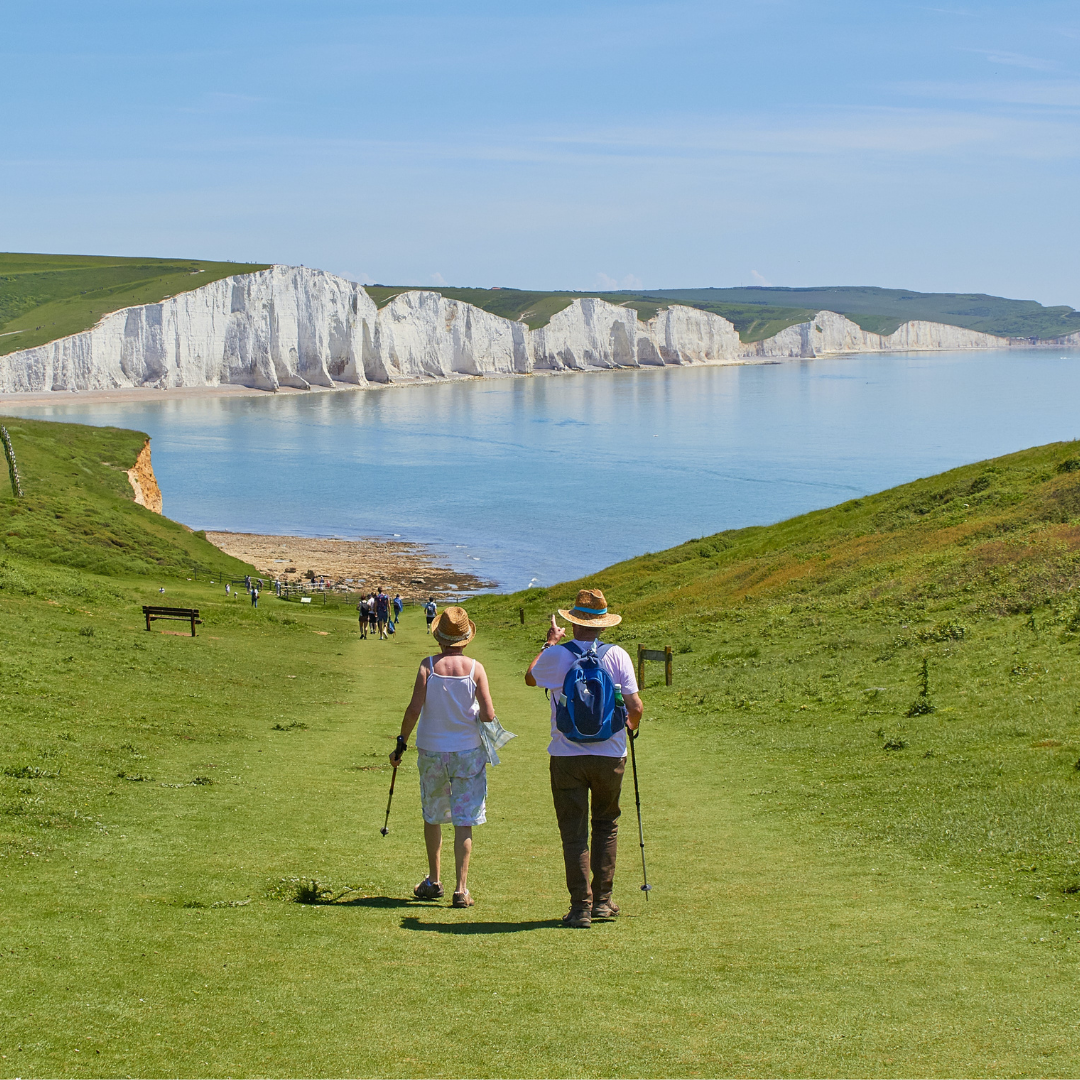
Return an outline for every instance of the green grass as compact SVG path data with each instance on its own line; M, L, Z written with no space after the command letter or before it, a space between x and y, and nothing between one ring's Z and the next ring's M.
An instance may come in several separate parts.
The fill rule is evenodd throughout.
M245 264L196 260L0 253L0 355L32 347L91 328L104 314L130 306L156 303L167 297L202 286L225 277L266 269L268 264Z
M264 600L258 612L202 581L170 578L166 596L204 611L199 638L144 631L137 606L156 596L157 577L94 574L9 553L0 595L0 946L6 962L0 1009L0 1057L9 1075L385 1075L390 1076L1075 1075L1079 1062L1076 952L1080 945L1078 841L1080 625L1073 591L1080 568L1080 444L1058 444L967 468L766 528L724 533L613 567L594 577L627 620L610 638L676 647L674 686L650 672L639 758L652 898L643 900L629 782L617 890L624 918L575 933L556 926L566 900L546 772L547 702L521 680L550 610L573 595L575 585L469 602L500 718L517 735L490 776L489 823L477 830L469 912L408 899L425 868L412 755L399 776L388 838L380 837L389 774L385 764L418 661L431 649L418 609L408 609L396 641L359 641L351 614Z
M632 308L642 321L647 321L673 303L654 294L575 292L558 292L548 293L510 289L473 289L439 287L429 289L446 297L471 304L500 317L524 322L533 330L546 326L552 317L570 305L574 299L595 297L616 305ZM744 342L759 340L789 326L812 318L816 310L761 306L749 304L721 304L709 302L686 304L722 316L734 324ZM364 287L380 309L401 293L417 290L415 286L393 286L372 285Z
M25 498L16 500L5 477L0 489L0 553L106 574L144 574L171 577L187 575L193 567L236 578L253 572L251 567L225 554L189 528L135 504L127 473L149 437L143 433L113 428L97 428L0 416L12 440Z
M825 309L843 314L869 332L889 335L907 320L923 320L959 326L994 335L1043 339L1057 337L1080 331L1080 312L1068 306L1045 307L1035 301L1019 300L980 294L930 293L872 287L836 287L806 288L757 287L662 290L649 294L672 301L718 310L725 305L759 305L771 309L784 306L809 309L814 312Z

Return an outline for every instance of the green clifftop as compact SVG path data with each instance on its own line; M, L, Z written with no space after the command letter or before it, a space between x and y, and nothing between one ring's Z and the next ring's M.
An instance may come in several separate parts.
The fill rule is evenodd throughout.
M0 355L40 345L90 328L106 313L132 306L157 303L170 296L197 288L225 277L267 269L269 264L244 264L181 259L129 258L94 256L0 253Z

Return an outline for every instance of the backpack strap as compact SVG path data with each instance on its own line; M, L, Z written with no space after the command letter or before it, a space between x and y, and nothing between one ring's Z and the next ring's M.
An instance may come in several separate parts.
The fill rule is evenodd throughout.
M578 644L576 640L572 639L568 642L560 642L559 645L569 651L574 655L579 657L585 655L585 650Z

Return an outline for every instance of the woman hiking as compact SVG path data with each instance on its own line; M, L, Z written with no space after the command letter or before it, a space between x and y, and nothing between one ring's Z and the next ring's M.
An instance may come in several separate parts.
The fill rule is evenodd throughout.
M472 828L486 822L487 755L478 724L496 719L484 666L463 655L477 630L464 609L453 605L443 612L433 632L442 653L425 659L418 669L411 701L406 709L394 752L390 756L391 764L397 768L406 749L408 738L415 726L428 874L412 891L418 899L437 899L444 896L440 865L443 824L454 823L456 880L451 906L462 908L474 906L466 884L472 847Z

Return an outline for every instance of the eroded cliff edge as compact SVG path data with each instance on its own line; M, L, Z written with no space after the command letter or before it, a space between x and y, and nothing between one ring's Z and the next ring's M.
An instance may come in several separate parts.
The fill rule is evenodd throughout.
M135 504L145 507L155 513L163 514L162 494L152 467L151 458L150 441L148 438L139 453L133 467L126 472L133 491Z
M0 393L23 392L242 385L266 390L425 381L460 376L501 376L625 367L738 363L759 358L809 358L839 353L987 349L1034 345L1032 341L1001 338L943 324L909 321L888 337L866 332L841 315L824 311L763 341L743 344L728 319L675 304L643 324L634 310L597 299L578 299L537 330L423 289L400 294L380 310L361 285L325 272L301 267L274 266L266 271L223 279L155 304L129 308L106 315L90 330L0 358ZM1080 346L1080 333L1038 345L1056 348Z

